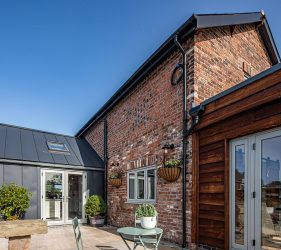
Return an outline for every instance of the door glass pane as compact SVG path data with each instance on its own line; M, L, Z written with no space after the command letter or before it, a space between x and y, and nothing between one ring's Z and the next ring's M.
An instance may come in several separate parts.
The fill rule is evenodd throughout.
M244 245L244 218L245 206L244 202L245 192L245 185L244 187L245 179L245 145L238 145L236 146L235 147L235 243L240 245Z
M129 199L134 199L135 197L134 198L135 186L135 173L130 173L129 176Z
M147 199L155 199L155 170L153 169L147 171Z
M281 173L280 169L281 155L281 137L277 137L273 138L262 140L261 144L262 156L261 160L262 164L261 177L261 224L262 228L261 243L263 249L281 249Z
M76 216L78 219L82 219L83 196L83 177L82 175L74 174L68 174L68 196L66 197L68 204L68 219L70 220L75 218Z
M46 220L62 221L62 217L62 175L61 173L51 172L46 172L45 175L45 200L44 204L45 208L45 212Z
M137 195L137 199L144 199L144 171L141 171L137 172L137 183L138 187L137 191L138 189Z

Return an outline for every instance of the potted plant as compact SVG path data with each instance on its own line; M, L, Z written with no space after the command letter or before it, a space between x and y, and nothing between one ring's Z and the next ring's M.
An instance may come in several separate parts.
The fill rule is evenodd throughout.
M182 161L177 159L171 159L167 161L158 169L158 174L159 176L167 181L172 182L176 181L179 177L181 172L181 168L180 166L182 163Z
M25 214L30 205L30 199L32 194L24 187L19 186L13 183L12 183L8 185L7 184L3 184L0 188L0 217L2 217L2 220L19 220L24 219Z
M116 187L120 187L122 184L122 177L124 173L123 169L122 168L121 166L120 168L118 163L117 167L112 167L110 171L109 172L109 180L110 184Z
M92 226L99 227L104 225L105 216L106 212L106 204L102 197L98 195L93 195L88 198L88 199L85 206L85 213L88 215L91 227Z
M136 217L139 218L140 218L142 228L149 229L155 228L156 224L156 220L157 212L155 206L151 204L141 204L143 205L139 205L136 210Z

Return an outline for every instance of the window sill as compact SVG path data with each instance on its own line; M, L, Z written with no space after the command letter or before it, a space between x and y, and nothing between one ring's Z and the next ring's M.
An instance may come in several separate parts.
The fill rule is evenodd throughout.
M134 201L128 200L124 203L129 204L156 204L156 201Z

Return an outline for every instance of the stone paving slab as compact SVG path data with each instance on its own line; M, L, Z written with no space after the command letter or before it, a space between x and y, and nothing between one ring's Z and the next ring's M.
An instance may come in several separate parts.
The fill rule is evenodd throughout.
M50 226L48 229L48 234L42 235L32 235L31 242L31 246L30 250L77 250L76 246L73 230L71 225L66 225L64 226ZM112 227L94 228L86 225L82 225L81 229L83 245L85 250L95 249L104 250L128 250L128 249L118 234L116 234L116 228ZM162 241L160 247L159 245L159 250L180 249L179 246L169 243ZM1 238L0 241L0 249L4 250L8 249L8 240ZM133 242L129 242L130 246L133 246ZM143 249L140 245L137 249Z

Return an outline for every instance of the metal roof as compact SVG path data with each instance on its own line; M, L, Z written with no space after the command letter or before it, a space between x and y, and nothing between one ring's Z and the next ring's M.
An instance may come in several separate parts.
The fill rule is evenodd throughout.
M189 36L193 35L195 31L199 29L246 24L257 24L257 27L265 44L268 53L273 65L274 65L280 62L280 57L266 18L263 12L252 12L248 13L218 14L205 14L193 15L169 37L145 62L116 92L101 108L77 133L76 136L82 136L88 129L108 112L131 90L150 72L172 52L176 49L176 47L173 40L175 35L178 35L180 41L186 40Z
M201 103L201 104L194 107L190 110L190 114L193 116L198 114L198 112L203 111L204 111L206 105L207 105L218 100L219 99L236 91L253 83L274 73L280 70L281 70L281 63L279 63L264 71L230 88L206 100Z
M0 161L27 164L33 163L34 165L38 164L42 164L45 166L54 166L58 165L62 167L71 167L69 166L80 168L103 168L103 162L96 152L92 148L85 139L47 132L25 128L4 124L0 124ZM58 152L50 151L47 144L48 141L66 144L69 152Z

